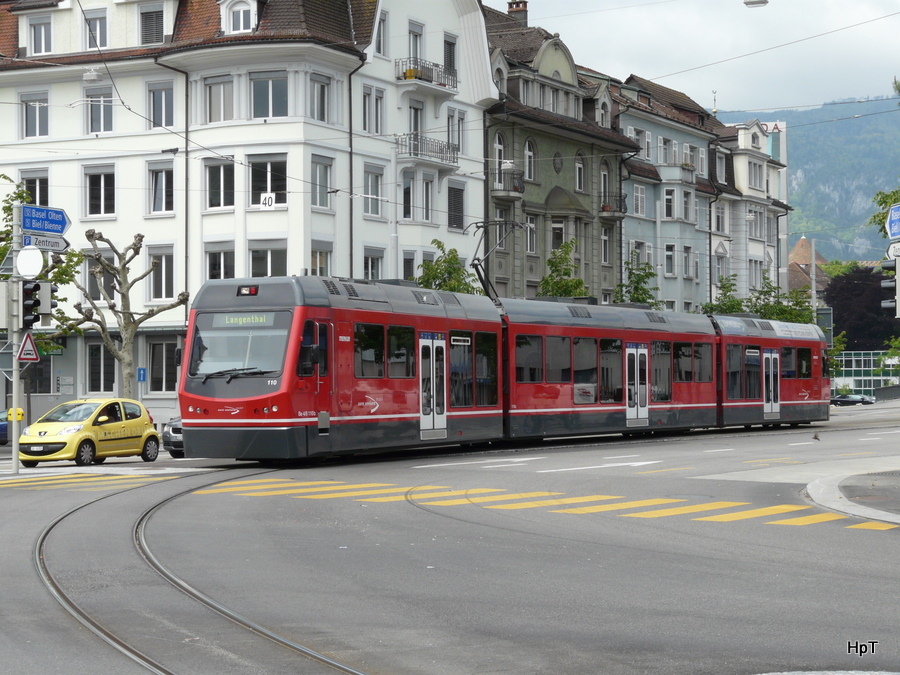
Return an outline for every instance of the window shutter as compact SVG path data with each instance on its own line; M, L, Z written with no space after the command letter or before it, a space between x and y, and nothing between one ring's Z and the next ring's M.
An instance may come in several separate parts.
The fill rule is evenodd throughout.
M141 13L141 44L155 44L164 42L163 9L152 11L146 11Z

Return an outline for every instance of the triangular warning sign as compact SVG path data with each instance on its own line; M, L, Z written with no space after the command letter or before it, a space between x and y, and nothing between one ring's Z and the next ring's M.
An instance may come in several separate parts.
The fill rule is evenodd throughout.
M24 334L24 338L19 350L17 357L17 360L27 362L40 362L40 356L31 333L29 332Z

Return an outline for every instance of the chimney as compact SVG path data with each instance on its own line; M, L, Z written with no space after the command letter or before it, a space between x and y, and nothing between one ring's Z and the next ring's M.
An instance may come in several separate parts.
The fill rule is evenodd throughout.
M527 0L508 0L508 15L516 20L523 28L528 27L528 17Z

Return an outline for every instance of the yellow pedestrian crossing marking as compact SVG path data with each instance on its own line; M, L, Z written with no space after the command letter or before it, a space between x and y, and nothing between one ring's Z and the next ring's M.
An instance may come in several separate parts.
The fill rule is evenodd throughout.
M622 517L649 518L654 518L691 513L714 510L746 505L748 504L744 502L716 502L664 509L626 514L622 514Z
M570 513L583 514L627 509L645 506L651 506L686 501L683 499L649 499L635 501L573 508L571 509L553 510L554 513Z
M400 492L407 493L417 490L447 488L448 486L427 486L413 486L363 490L356 490L326 494L302 495L295 495L294 498L301 499L331 499L360 496L368 495L387 494Z
M771 521L766 524L774 524L798 526L843 519L847 518L847 516L834 513L822 513L818 514L776 521Z
M563 493L551 492L531 492L529 493L514 493L508 494L477 497L429 502L419 502L428 505L450 506L482 503L498 501L556 495ZM427 496L417 496L417 498L422 498ZM465 494L473 494L469 492Z
M878 530L888 530L900 527L900 525L893 524L882 522L871 521L862 523L854 525L848 526L844 529L855 529Z
M810 506L790 505L775 506L755 509L726 514L697 518L693 520L704 521L729 522L760 517L801 510L805 510L811 508Z
M276 488L288 488L300 486L315 485L338 485L342 484L335 481L320 481L308 482L286 481L281 480L277 481L268 480L242 481L230 481L223 484L219 487L202 489L194 492L194 494L209 494L233 492L238 492L256 488L270 490Z
M506 491L502 489L474 488L476 489L454 490L450 490L432 493L414 495L417 503L428 505L448 505L460 501L460 503L470 503L472 500L452 500L432 502L421 502L422 499L429 499L441 497L448 497L466 495L482 494L490 492L502 492ZM356 501L375 502L388 502L403 501L408 498L404 495L396 496L380 497L360 499ZM499 498L507 498L504 495Z
M390 486L394 484L376 483L356 484L350 485L336 482L331 484L319 487L307 487L288 489L269 490L259 491L239 491L235 493L241 496L251 496L255 497L266 496L273 496L292 495L327 491L355 489L386 486ZM303 485L301 482L296 485Z
M588 496L576 497L553 499L511 504L495 505L485 507L485 508L503 510L514 510L552 506L566 504L581 503L624 498L620 496L602 495L590 495Z
M60 476L50 476L35 478L18 479L10 481L0 481L0 487L18 489L30 491L42 491L68 489L76 491L99 491L139 486L158 481L168 480L175 477L174 475L158 476L126 474L120 474L114 475L72 474Z

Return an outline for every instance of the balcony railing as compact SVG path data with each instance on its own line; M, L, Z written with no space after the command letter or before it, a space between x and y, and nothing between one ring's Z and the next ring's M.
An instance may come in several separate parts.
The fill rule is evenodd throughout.
M491 189L497 192L516 193L522 194L525 190L524 171L520 170L495 170L491 172Z
M453 89L457 89L457 69L447 67L441 64L429 61L416 57L395 60L395 71L397 80L418 80Z
M627 194L619 192L610 192L600 194L601 212L627 213Z
M405 157L416 157L433 160L448 165L458 165L458 147L454 144L428 137L418 133L407 133L399 136L397 140L398 148L398 156Z

